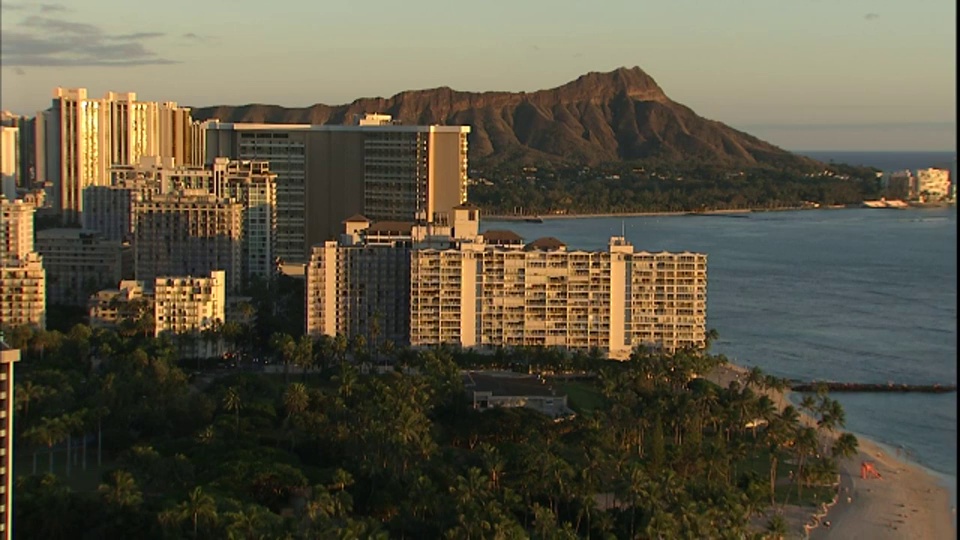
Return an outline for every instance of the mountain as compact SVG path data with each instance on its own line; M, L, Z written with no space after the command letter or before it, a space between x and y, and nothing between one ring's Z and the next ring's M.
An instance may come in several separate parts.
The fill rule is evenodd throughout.
M307 108L287 108L271 105L219 106L194 108L193 117L202 120L215 118L228 122L343 124L356 114L386 113L406 124L470 124L469 149L471 162L478 165L493 165L505 162L531 164L559 163L596 165L602 163L649 158L671 161L700 160L728 166L770 165L806 167L815 164L811 159L793 154L722 123L700 117L689 108L670 99L653 79L638 67L603 73L591 72L557 88L531 92L460 92L447 87L405 91L388 98L360 98L347 105L332 106L317 104Z

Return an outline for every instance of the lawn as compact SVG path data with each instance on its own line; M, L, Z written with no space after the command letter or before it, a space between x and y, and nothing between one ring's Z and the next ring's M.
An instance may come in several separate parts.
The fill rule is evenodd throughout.
M567 381L559 385L559 389L563 392L567 394L569 406L576 412L587 416L591 415L594 410L603 406L605 401L599 389L593 383L582 381Z

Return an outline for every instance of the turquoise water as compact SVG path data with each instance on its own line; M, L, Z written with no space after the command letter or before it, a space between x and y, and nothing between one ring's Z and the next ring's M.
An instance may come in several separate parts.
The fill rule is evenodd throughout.
M510 228L529 241L542 236L555 236L573 248L602 249L611 235L625 234L638 250L700 251L708 254L708 327L720 332L714 349L740 365L755 366L778 376L806 380L956 384L957 378L957 273L956 262L957 213L955 208L894 210L849 209L756 213L740 216L666 216L546 220L542 225L519 222L484 222L481 229ZM957 394L835 394L847 410L847 429L898 448L915 461L946 476L952 487L956 482Z

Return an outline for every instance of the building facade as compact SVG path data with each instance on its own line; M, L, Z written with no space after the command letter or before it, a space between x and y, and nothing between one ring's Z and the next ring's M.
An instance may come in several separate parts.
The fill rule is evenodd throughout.
M26 325L41 329L45 329L46 313L45 275L41 257L36 253L29 253L24 258L7 260L0 262L0 327L13 328Z
M176 335L191 335L195 340L192 349L185 352L187 356L211 357L219 355L221 347L218 343L208 342L200 338L203 331L217 327L225 321L226 295L226 276L224 271L218 270L209 273L209 277L180 276L159 276L154 281L154 327L156 336L168 333Z
M404 344L409 343L410 323L411 252L425 246L448 246L454 239L475 237L479 226L479 209L471 205L460 205L452 209L453 223L444 226L428 223L422 213L418 222L387 221L375 223L360 215L351 216L342 223L344 231L339 241L330 241L314 246L305 269L306 283L306 330L309 335L345 336L351 338L357 335Z
M935 201L949 198L951 194L951 186L950 171L943 169L929 168L927 169L921 169L916 171L917 194L926 200Z
M694 253L639 253L621 237L613 237L606 251L570 251L554 238L539 239L520 248L466 241L450 249L415 249L411 260L410 345L419 346L450 344L465 347L549 346L578 351L603 350L610 358L626 359L637 345L670 352L686 347L702 348L705 342L706 255Z
M142 282L131 280L122 280L117 288L105 289L97 292L90 297L87 304L89 325L93 328L114 328L126 321L134 323L148 315L152 326L154 315L153 294L145 290Z
M34 206L19 199L11 201L0 195L0 327L10 328L25 325L45 329L46 296L44 267L40 255L34 251Z
M243 205L230 199L219 198L203 190L182 190L175 193L153 195L148 199L134 203L135 227L134 239L135 279L151 284L158 276L206 275L215 270L225 271L227 290L233 292L238 290L242 281L242 233Z
M86 187L110 185L110 166L118 164L136 164L144 156L155 156L189 160L199 153L193 148L204 143L193 139L203 134L193 128L189 109L179 108L176 103L139 102L134 92L107 92L103 98L89 98L85 88L55 88L51 108L37 114L35 132L37 153L35 178L50 185L50 198L66 223L79 223L83 209L83 191Z
M430 222L466 201L468 126L405 126L390 122L385 115L366 116L352 125L254 124L207 122L206 160L210 163L217 155L241 160L264 160L270 163L271 172L277 174L278 256L287 262L305 262L310 247L338 237L343 219L355 214L362 214L374 221L396 220L411 221L422 211Z
M90 296L103 288L109 287L132 274L132 251L129 245L124 245L119 241L105 239L99 232L81 229L47 229L36 233L36 249L43 258L43 265L45 270L47 303L85 307Z
M15 365L20 359L20 351L9 346L0 339L0 390L0 442L0 448L2 452L0 459L0 488L2 492L0 499L0 537L8 540L13 537L12 529L14 472L13 465L13 452L15 400L14 392L15 386L14 381Z

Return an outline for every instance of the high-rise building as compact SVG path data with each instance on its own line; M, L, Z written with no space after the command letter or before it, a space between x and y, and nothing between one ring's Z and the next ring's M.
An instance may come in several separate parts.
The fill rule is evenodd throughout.
M45 328L46 316L45 275L41 257L36 253L30 253L21 258L0 261L0 327L13 328L26 325L41 329Z
M103 288L109 287L132 274L132 251L129 245L124 245L119 241L106 239L97 231L67 228L63 229L48 229L37 232L36 250L42 255L46 278L47 303L76 306L86 306L90 296Z
M20 360L20 351L9 346L5 343L0 334L0 390L0 415L2 419L0 431L0 481L0 488L2 492L0 499L0 537L8 540L13 537L12 530L14 473L13 468L13 429L15 408L14 383L15 363Z
M466 201L468 126L405 126L387 121L385 114L367 122L368 116L352 125L255 124L207 122L206 157L208 163L220 155L234 159L269 161L271 172L277 174L277 250L279 258L291 262L304 262L311 246L338 237L342 220L354 214L361 214L376 222L390 220L411 221L422 212L429 221L442 221L452 208Z
M44 328L46 299L45 290L45 274L41 257L34 250L34 207L19 199L11 201L0 195L0 327L9 328L25 325Z
M0 236L0 260L20 259L34 251L34 207L20 199L8 199L0 195Z
M19 185L20 163L20 132L19 128L0 125L0 185L2 185L2 189L1 193L9 199L13 199L17 197L17 193L16 189Z
M18 141L16 151L16 158L18 169L16 176L18 182L17 186L21 188L29 188L34 180L34 168L36 155L35 142L35 131L36 119L13 114L7 111L0 111L0 126L18 129ZM6 155L8 151L4 149L2 154ZM4 157L3 160L9 160L9 157Z
M706 255L694 253L639 253L621 237L613 237L606 251L568 251L563 243L553 238L542 238L518 247L466 241L448 249L422 249L412 252L411 273L411 346L421 346L448 343L464 347L554 346L570 350L602 349L612 358L624 359L638 344L667 351L704 346L705 332Z
M582 351L598 349L615 359L626 359L634 348L640 345L669 352L688 347L699 348L705 345L706 254L637 252L623 237L613 237L604 251L570 250L556 238L541 238L528 243L511 231L488 231L478 235L477 208L464 205L454 209L451 228L408 223L405 232L399 223L369 224L358 217L345 222L347 232L340 241L314 246L307 270L307 331L311 334L369 335L375 314L392 320L391 334L407 334L404 342L413 346L451 345L481 349L521 346L551 346Z
M135 279L151 284L157 276L205 275L215 270L225 270L227 290L233 292L238 290L242 281L242 251L243 205L231 199L220 198L200 188L172 193L156 194L145 200L134 202L135 227L134 237Z
M196 158L197 153L192 147L203 143L193 139L203 134L192 128L189 109L178 108L175 103L138 102L135 93L108 92L102 99L89 98L85 88L56 88L51 108L38 114L36 123L37 159L36 176L38 180L49 183L50 197L66 223L78 223L83 210L82 190L89 186L109 185L111 166L118 164L136 164L142 157L155 156L187 160Z
M158 276L154 282L155 336L167 333L178 335L189 334L199 338L202 331L222 324L225 320L226 294L226 277L224 271L211 271L208 277L180 276ZM195 350L188 351L187 355L206 357L217 356L221 350L219 344L206 342L202 339L195 339Z
M136 221L129 218L135 203L147 200L157 194L177 193L182 191L205 192L222 199L230 199L241 204L243 208L242 231L242 260L241 273L244 280L255 276L270 280L275 272L276 246L276 175L270 172L267 161L232 161L226 158L218 158L209 166L178 166L173 159L145 159L138 164L112 167L114 185L107 187L91 187L84 191L89 207L84 213L84 225L92 229L102 230L113 238L125 238L120 234L133 235Z

